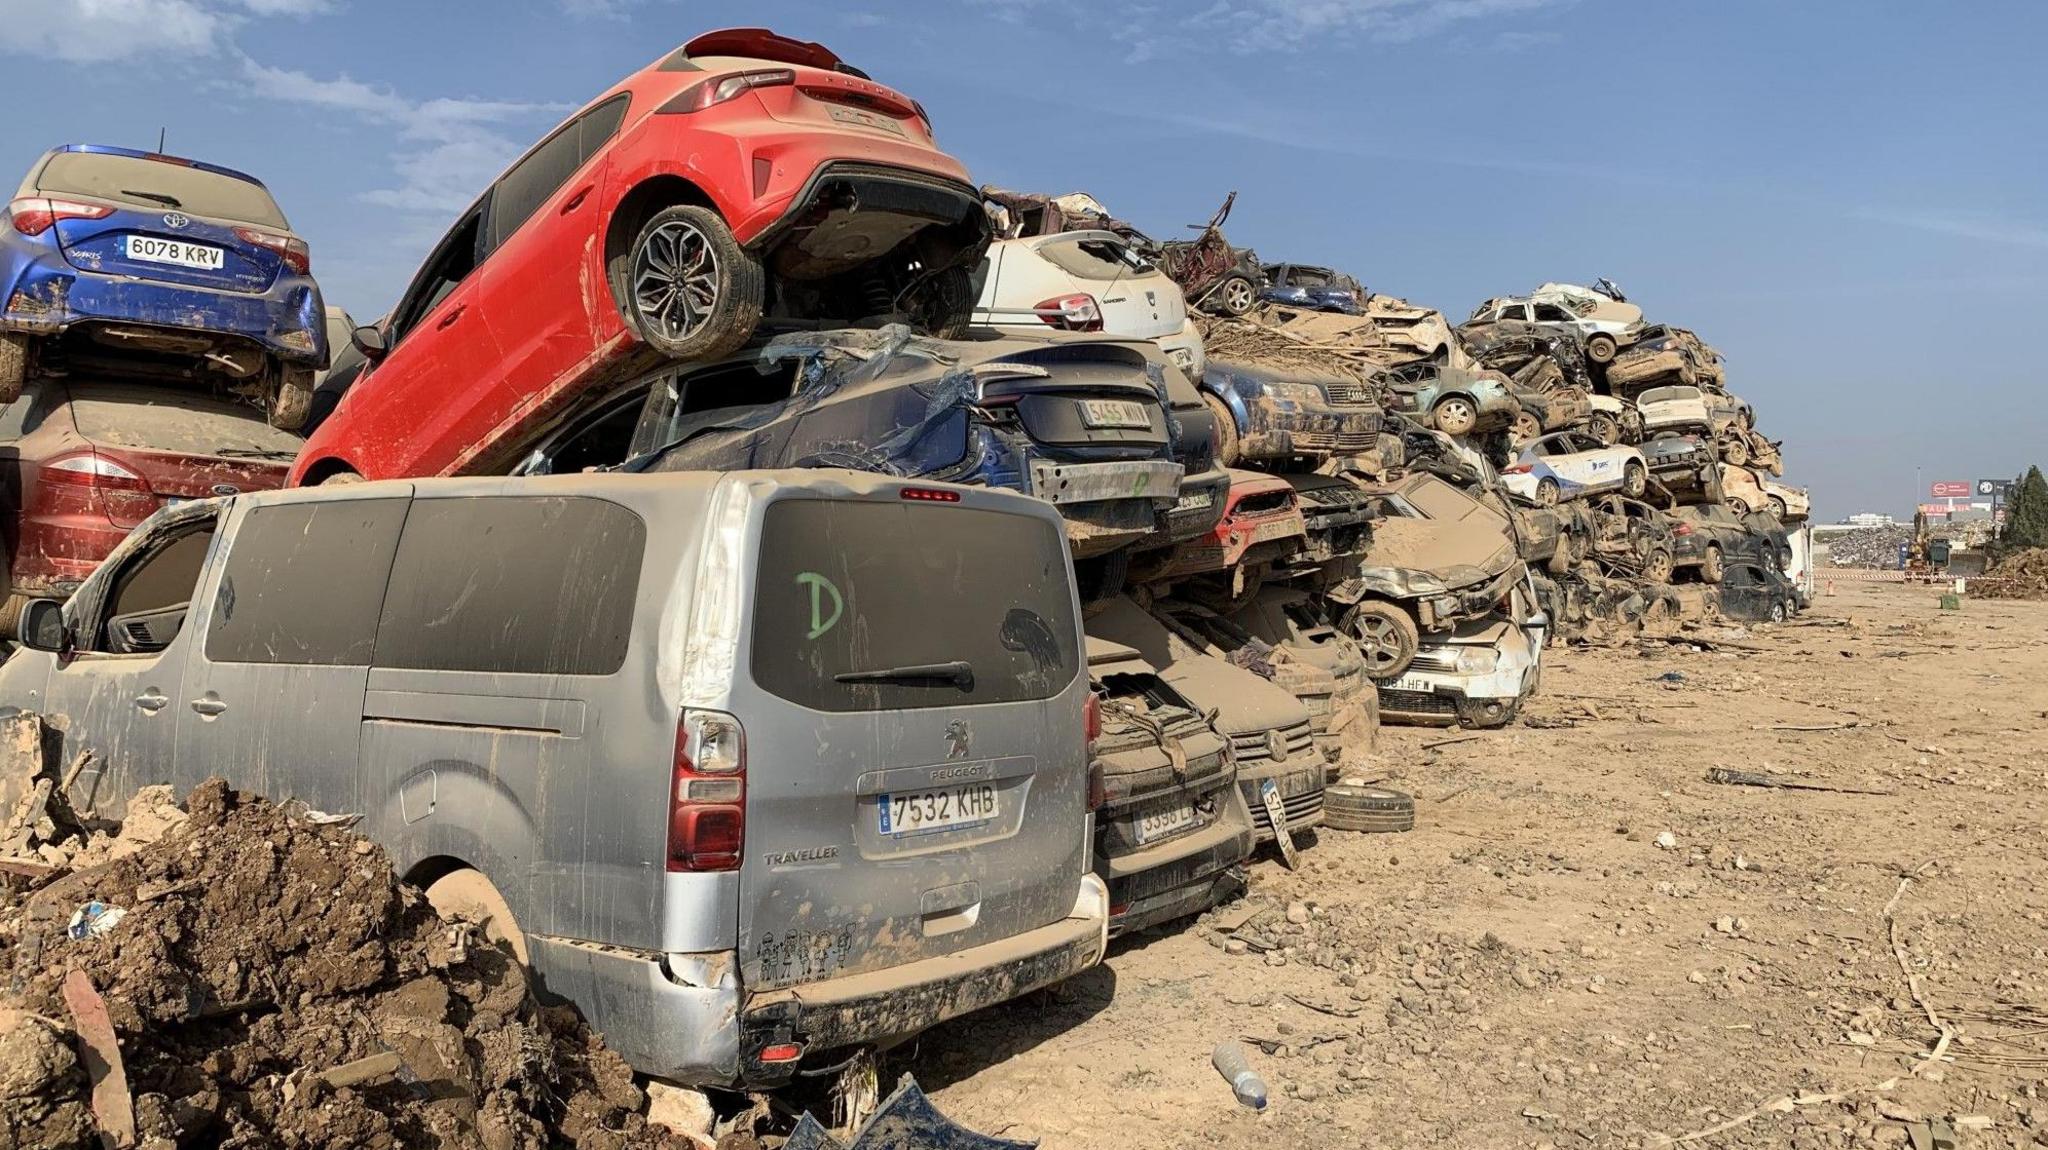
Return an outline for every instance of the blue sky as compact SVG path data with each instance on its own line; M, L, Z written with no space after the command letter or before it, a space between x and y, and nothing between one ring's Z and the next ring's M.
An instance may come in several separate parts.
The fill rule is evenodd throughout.
M311 247L328 298L367 318L386 308L457 210L567 111L702 29L757 23L818 41L926 104L945 145L985 183L1055 192L1085 188L1155 235L1207 217L1229 189L1241 192L1228 234L1266 256L1341 265L1371 286L1463 316L1483 298L1553 280L1612 276L1655 318L1694 327L1728 355L1732 388L1757 405L1765 432L1787 440L1788 479L1813 486L1821 518L1866 509L1909 512L1922 480L2004 477L2048 456L2038 343L2048 300L2048 8L2023 2L1938 6L1880 2L1513 0L963 0L950 3L736 3L723 0L0 0L0 54L20 96L0 132L0 168L24 169L45 147L74 140L152 146L164 126L170 151L243 168L265 179Z

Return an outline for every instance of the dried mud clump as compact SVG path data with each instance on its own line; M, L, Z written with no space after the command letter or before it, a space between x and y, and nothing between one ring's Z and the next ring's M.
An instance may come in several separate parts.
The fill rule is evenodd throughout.
M211 780L190 793L186 819L137 852L25 890L17 877L0 902L0 1140L0 1150L98 1146L90 1084L62 987L69 971L82 971L105 1000L125 1065L138 1144L143 1147L443 1147L505 1150L565 1146L598 1149L688 1145L643 1118L644 1099L628 1067L568 1008L538 1004L521 967L466 926L440 920L416 890L397 882L381 849L344 829L298 817ZM94 900L127 912L109 931L79 941L66 935L73 911Z

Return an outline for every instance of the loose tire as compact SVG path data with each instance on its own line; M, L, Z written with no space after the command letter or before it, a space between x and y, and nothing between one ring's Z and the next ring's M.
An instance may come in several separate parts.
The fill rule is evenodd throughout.
M1405 793L1348 780L1327 786L1324 798L1324 825L1332 829L1364 833L1397 833L1412 830L1415 822L1415 799Z
M1618 346L1613 336L1605 333L1600 333L1588 337L1586 344L1586 355L1592 362L1603 364L1610 363L1618 353Z
M1640 499L1645 493L1647 486L1647 474L1644 465L1630 460L1625 466L1622 487L1623 494L1632 499Z
M1250 311L1257 299L1256 287L1245 275L1233 273L1227 276L1216 288L1213 294L1220 309L1228 316L1240 317Z
M1612 414L1605 412L1597 412L1589 419L1589 431L1603 446L1613 446L1622 439L1622 429L1618 420Z
M1554 507L1559 500L1561 494L1559 485L1554 478L1545 477L1538 482L1535 493L1537 502L1546 507Z
M10 404L19 398L28 373L29 348L29 337L24 333L0 333L0 404Z
M298 431L305 426L310 416L313 401L314 369L286 364L280 368L277 392L271 402L267 418L271 426L287 431Z
M1741 467L1747 465L1751 457L1746 440L1739 435L1730 435L1721 440L1721 459L1732 466Z
M1340 618L1340 628L1359 644L1368 676L1376 681L1392 680L1404 672L1413 660L1419 645L1419 631L1413 618L1402 608L1386 601L1367 600L1351 608Z
M488 941L509 951L522 967L529 962L527 943L502 895L480 871L462 868L430 883L425 892L426 899L443 919L458 919L475 924Z
M1775 495L1768 497L1770 514L1781 523L1787 518L1788 510L1783 499Z
M1240 441L1234 417L1228 407L1220 397L1208 392L1202 392L1202 398L1210 413L1214 424L1212 439L1214 456L1217 463L1226 467L1233 466L1238 462L1240 454Z
M678 205L659 211L645 223L622 258L623 268L615 282L623 315L638 338L665 357L688 360L715 358L738 349L754 334L762 315L766 276L758 259L735 242L730 231L714 210L693 205Z
M1702 579L1707 583L1720 584L1725 572L1721 547L1717 544L1708 544L1700 570Z
M1467 434L1477 425L1477 412L1473 401L1463 396L1449 396L1439 401L1432 410L1432 421L1437 429L1447 435L1460 436Z

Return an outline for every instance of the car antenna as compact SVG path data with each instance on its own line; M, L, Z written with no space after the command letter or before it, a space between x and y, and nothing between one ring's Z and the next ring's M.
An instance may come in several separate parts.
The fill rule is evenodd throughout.
M165 143L167 134L167 126L160 126L159 141L156 151L159 155L164 154Z

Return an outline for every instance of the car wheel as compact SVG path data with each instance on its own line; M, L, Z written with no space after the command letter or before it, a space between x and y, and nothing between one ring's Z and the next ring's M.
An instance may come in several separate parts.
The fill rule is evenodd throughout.
M1774 600L1771 606L1769 618L1772 623L1781 623L1786 620L1787 614L1784 602L1780 600Z
M1724 462L1739 467L1747 465L1750 461L1750 454L1746 440L1739 435L1731 435L1723 438L1721 442L1721 457Z
M28 373L29 349L29 337L23 333L0 333L0 404L11 404L19 397Z
M442 919L465 921L477 926L487 941L506 950L523 966L529 961L527 943L501 894L480 871L462 868L430 883L425 892L427 901Z
M1240 457L1240 439L1235 419L1228 406L1220 397L1205 391L1202 398L1211 415L1214 426L1212 437L1214 458L1219 465L1226 467L1235 466Z
M1401 607L1384 601L1367 600L1351 608L1340 620L1340 629L1359 643L1368 676L1377 681L1391 680L1404 672L1413 660L1419 645L1419 631L1413 618Z
M1594 414L1590 420L1589 429L1594 437L1604 446L1613 446L1621 440L1622 432L1619 422L1610 413L1600 412Z
M1432 410L1432 421L1438 430L1448 435L1459 436L1467 434L1476 426L1477 418L1476 408L1471 400L1462 396L1450 396L1439 401Z
M1622 487L1623 492L1628 498L1640 499L1647 489L1647 474L1644 465L1637 462L1631 461L1625 465Z
M344 469L330 474L321 479L317 486L342 485L357 484L365 482L365 478L357 472Z
M1618 346L1613 336L1605 333L1600 333L1588 337L1585 347L1587 358L1596 363L1605 364L1611 362L1617 354Z
M1643 566L1643 574L1646 579L1658 583L1670 583L1673 571L1673 558L1669 550L1661 548L1652 549Z
M1709 544L1705 551L1700 571L1702 579L1707 583L1718 584L1722 581L1724 574L1722 551L1718 544Z
M280 368L277 390L270 404L268 420L271 426L287 431L298 431L306 425L312 409L314 370L307 367L286 365Z
M945 269L921 281L904 302L913 327L935 338L956 341L965 335L970 324L976 300L970 271L962 266Z
M710 208L681 204L658 212L644 224L628 252L624 276L623 309L630 327L643 342L670 359L709 359L734 351L752 336L763 313L764 272L756 256L739 246L724 223Z
M1324 825L1332 829L1364 833L1396 833L1410 830L1414 827L1415 805L1413 797L1401 792L1348 780L1329 785L1324 795Z
M1781 523L1786 519L1788 512L1785 502L1781 498L1774 496L1768 498L1770 514Z
M1526 410L1517 415L1511 429L1512 442L1517 445L1541 437L1543 430L1541 422L1532 412Z
M1545 477L1538 482L1535 493L1537 502L1546 507L1554 507L1558 502L1560 495L1560 488L1558 484L1553 478Z
M1223 312L1231 317L1241 317L1250 310L1256 301L1256 287L1248 278L1239 274L1232 274L1224 279L1214 293Z
M1747 515L1751 510L1746 501L1740 497L1731 495L1727 497L1727 502L1730 507L1737 515Z

